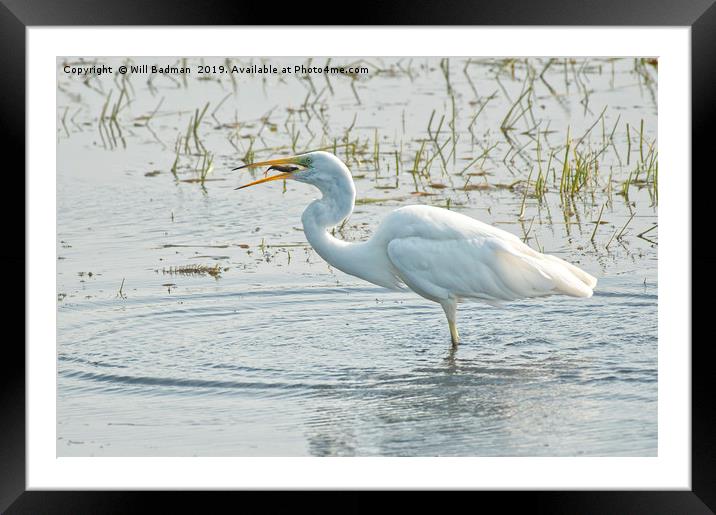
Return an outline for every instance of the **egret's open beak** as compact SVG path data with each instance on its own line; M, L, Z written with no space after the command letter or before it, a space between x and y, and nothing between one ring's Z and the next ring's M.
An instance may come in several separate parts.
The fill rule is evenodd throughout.
M277 175L263 178L245 185L235 188L236 190L263 183L287 178L291 176L293 172L299 169L296 165L301 164L298 159L298 157L289 157L274 160L252 163L235 168L233 171L246 168L252 168L264 166L269 166L267 172L273 169L280 171L281 173Z

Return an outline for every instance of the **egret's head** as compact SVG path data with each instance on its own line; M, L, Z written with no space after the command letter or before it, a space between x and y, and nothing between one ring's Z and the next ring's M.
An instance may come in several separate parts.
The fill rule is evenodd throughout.
M345 188L348 182L353 187L352 178L350 172L342 161L330 152L316 151L295 156L267 161L248 164L235 169L251 168L267 166L266 177L237 188L241 189L261 183L283 179L294 180L314 185L323 191L339 187ZM271 176L267 175L272 169L281 173Z

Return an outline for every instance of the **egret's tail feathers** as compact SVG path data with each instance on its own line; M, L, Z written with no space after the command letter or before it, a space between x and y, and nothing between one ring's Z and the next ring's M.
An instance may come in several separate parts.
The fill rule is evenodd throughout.
M593 294L593 289L597 283L597 279L586 272L571 264L559 258L549 255L544 255L545 271L552 277L555 282L557 291L563 294L578 297L591 297Z
M577 297L591 297L597 283L597 279L575 266L557 257L538 253L529 248L519 249L508 247L503 247L503 259L500 263L503 269L500 275L507 288L513 292L516 297L531 297L555 294L562 294Z

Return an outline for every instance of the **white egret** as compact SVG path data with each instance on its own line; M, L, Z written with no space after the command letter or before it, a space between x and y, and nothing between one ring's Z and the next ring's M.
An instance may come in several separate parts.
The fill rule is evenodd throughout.
M349 243L336 238L327 231L340 223L353 212L356 191L351 172L341 160L330 153L318 151L290 157L248 164L235 169L267 166L282 173L254 181L237 189L280 179L293 180L313 185L321 191L323 197L310 203L303 213L302 220L305 235L314 250L327 262L339 270L367 281L391 289L410 289L419 295L440 304L446 315L453 345L459 342L456 315L458 302L468 299L476 299L493 305L518 299L561 294L577 297L591 297L597 281L594 277L562 259L535 251L512 234L456 212L427 205L414 205L398 208L387 215L370 239L364 242Z

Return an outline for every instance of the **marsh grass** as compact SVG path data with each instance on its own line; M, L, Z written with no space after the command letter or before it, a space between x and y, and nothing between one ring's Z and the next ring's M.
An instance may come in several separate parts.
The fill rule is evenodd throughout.
M154 100L132 118L133 103L142 92L134 76L113 78L113 83L98 77L84 78L83 87L102 98L97 124L102 146L111 151L137 140L133 127L146 129L167 154L165 163L175 183L199 183L206 194L209 181L233 180L223 163L247 164L277 156L320 150L332 151L348 164L363 196L357 204L399 203L410 200L455 208L497 202L517 208L511 210L512 223L529 223L528 235L536 241L539 231L555 222L550 213L558 206L567 236L596 241L601 223L580 225L599 210L599 221L621 198L627 207L645 196L638 193L646 189L650 207L658 206L658 148L651 121L625 110L623 106L597 105L593 81L611 73L610 86L615 88L615 63L644 90L645 98L655 100L657 62L649 58L630 60L551 58L484 58L402 59L394 61L379 59L341 60L341 64L368 63L372 71L368 76L324 74L262 79L267 88L281 85L281 81L298 81L305 92L283 105L267 105L260 117L241 119L235 106L246 100L242 95L242 81L257 81L258 77L210 76L212 88L215 82L225 91L206 102L196 102L183 112L169 102L161 87L193 89L197 79L190 75L150 77L146 84ZM397 111L398 122L389 129L368 120L385 106L371 104L361 93L371 80L400 81L407 88L430 76L439 79L427 100L435 99L419 123L407 103ZM61 86L71 100L58 111L58 127L65 138L83 128L75 120L83 111L69 107L78 97L66 83ZM164 145L162 132L174 124L175 144ZM616 230L606 245L633 235ZM395 195L383 197L370 192L394 190ZM554 110L569 116L561 126ZM222 64L241 64L238 59L224 59ZM548 222L533 223L545 214ZM580 107L572 111L570 100Z

